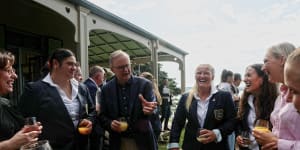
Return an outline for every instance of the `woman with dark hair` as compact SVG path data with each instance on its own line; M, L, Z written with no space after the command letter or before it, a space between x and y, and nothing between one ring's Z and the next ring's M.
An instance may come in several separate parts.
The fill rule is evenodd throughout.
M11 103L11 101L1 96L4 96L12 92L13 92L13 83L18 78L13 67L14 61L14 55L9 52L0 51L0 56L0 150L10 150L19 149L21 146L38 140L38 136L41 132L41 126L32 131L28 126L24 126L24 119L21 114Z
M271 112L272 112L276 97L277 97L277 89L276 84L268 82L268 77L262 70L262 64L254 64L247 67L244 78L245 85L246 85L239 104L239 109L237 117L238 123L237 137L236 140L240 148L241 149L249 150L247 149L257 150L260 148L251 133L254 127L254 123L259 119L268 120L269 122ZM250 140L252 143L247 147L242 147L246 145L245 144L242 138L241 133L246 132L250 134Z
M224 69L221 74L221 81L219 85L218 86L217 85L218 89L229 92L232 94L233 94L232 88L231 86L233 82L233 72L229 70Z
M91 103L91 98L87 90L73 78L76 70L76 58L72 51L65 49L56 49L53 53L48 61L49 63L49 73L41 80L27 85L21 99L19 108L25 117L30 116L35 116L39 121L43 122L43 132L39 138L49 140L51 146L56 150L83 150L87 149L88 135L92 129L92 123L95 112L94 106ZM85 127L85 132L80 132L79 127Z
M224 69L221 74L221 81L219 85L217 85L217 88L220 90L228 92L231 94L233 100L237 99L236 98L236 95L234 95L233 78L233 72L229 70L225 69ZM228 142L230 150L234 150L235 146L235 134L233 133L228 136ZM236 106L235 106L236 108L238 107Z

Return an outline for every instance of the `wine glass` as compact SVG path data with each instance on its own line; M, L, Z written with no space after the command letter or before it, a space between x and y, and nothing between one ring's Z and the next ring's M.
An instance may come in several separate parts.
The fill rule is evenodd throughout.
M253 130L259 131L262 132L270 132L269 127L269 121L268 120L258 119L255 124L255 126Z
M51 146L50 145L48 140L43 140L39 141L32 143L24 145L19 149L21 150L52 150Z

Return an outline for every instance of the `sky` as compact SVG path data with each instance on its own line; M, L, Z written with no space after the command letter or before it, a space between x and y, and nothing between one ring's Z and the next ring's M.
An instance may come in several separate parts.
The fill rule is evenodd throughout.
M266 50L273 45L283 42L290 42L299 48L300 42L300 0L183 0L88 0L100 7L138 26L189 53L186 57L186 87L194 85L194 73L197 65L205 63L211 64L216 71L214 84L219 83L221 71L227 69L244 75L245 69L248 65L256 63L262 63ZM168 72L169 77L175 79L180 87L180 74L178 64L171 62L163 63L163 70Z

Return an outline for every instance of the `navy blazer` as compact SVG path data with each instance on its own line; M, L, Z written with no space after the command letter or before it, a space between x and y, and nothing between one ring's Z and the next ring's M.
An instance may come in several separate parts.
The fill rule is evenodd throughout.
M49 140L51 147L55 150L83 150L87 148L87 144L88 136L80 135L78 132L77 128L75 128L71 118L70 117L67 109L63 101L56 88L41 80L36 82L27 84L24 92L21 97L20 102L19 108L22 113L24 117L34 116L37 117L37 121L41 122L43 126L42 132L39 139L45 139ZM93 118L95 114L95 109L91 103L90 96L88 90L80 85L79 84L78 97L80 103L79 116L80 120L84 118L91 120L93 123ZM88 110L89 114L87 114L86 107L86 103L88 106Z
M197 115L197 100L193 97L189 110L187 112L186 105L186 101L189 93L183 94L180 100L172 123L172 127L170 137L170 143L179 143L179 140L182 129L185 127L185 132L184 139L182 147L185 150L229 150L227 139L227 135L231 134L234 130L236 113L231 94L227 92L219 91L210 98L207 112L203 128L210 130L219 129L221 133L222 137L222 141L217 143L213 142L206 144L199 143L196 139L197 135L197 131L200 127ZM186 120L188 121L186 125Z
M131 91L129 99L129 110L128 108L130 118L129 123L129 127L133 132L132 137L136 142L139 149L148 150L157 150L157 145L151 125L149 116L144 114L142 110L142 106L137 94L142 94L146 100L151 101L155 101L155 97L152 89L152 85L149 81L139 77L133 76L132 75L131 79L130 91ZM110 150L120 150L121 134L112 130L111 129L111 124L112 120L116 120L120 117L119 115L119 111L117 91L117 80L115 77L103 86L101 96L101 111L99 117L101 124L104 128L110 132Z
M99 87L97 87L94 81L91 80L93 79L88 78L88 79L84 81L84 83L87 87L89 90L90 95L93 101L91 102L95 105L96 105L95 102L96 93Z

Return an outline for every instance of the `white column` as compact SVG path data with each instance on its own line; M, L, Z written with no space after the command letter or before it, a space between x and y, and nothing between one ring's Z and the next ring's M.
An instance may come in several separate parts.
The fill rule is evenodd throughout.
M184 93L185 91L185 85L186 87L185 83L186 85L185 78L185 56L183 56L183 59L181 64L180 64L181 78L181 93Z
M151 40L151 58L153 71L152 73L154 77L156 80L157 82L158 80L158 54L157 52L158 48L158 44L159 44L158 40Z
M78 32L78 38L79 40L77 54L77 58L80 62L82 71L83 78L86 79L88 76L88 71L89 67L88 60L88 51L89 39L89 35L87 25L88 16L90 12L90 10L80 6L78 6L78 27L79 25Z

